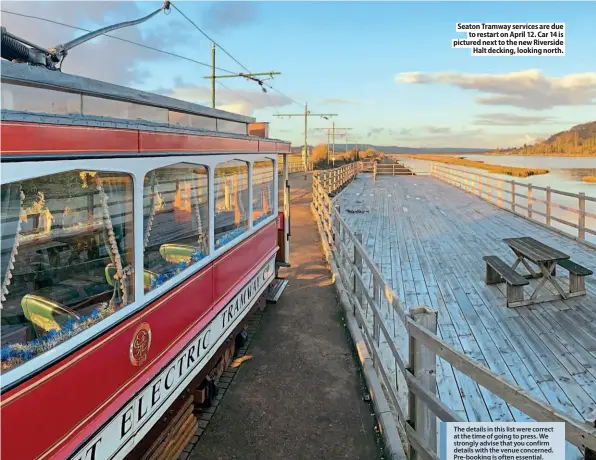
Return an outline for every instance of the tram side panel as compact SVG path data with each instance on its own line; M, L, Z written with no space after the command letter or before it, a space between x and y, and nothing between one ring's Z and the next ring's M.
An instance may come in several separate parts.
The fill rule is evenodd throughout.
M213 280L214 284L213 291L215 302L224 301L230 297L230 293L237 291L242 282L246 282L250 279L250 275L262 262L261 258L263 254L270 254L277 251L277 234L276 221L269 224L258 232L252 237L244 241L217 260L213 262L214 269L213 276Z
M130 450L144 433L138 432L132 442L131 437L149 415L154 416L157 405L165 390L147 386L161 379L163 386L174 378L187 379L189 366L202 362L192 370L198 372L231 330L248 312L262 290L270 283L274 275L274 259L277 248L276 227L274 221L252 236L123 323L60 362L2 396L2 417L12 423L2 425L2 459L65 458L80 460L107 458L100 454L113 455L114 447L124 453L126 449ZM147 325L151 330L151 341L144 363L138 366L131 365L131 352L136 332ZM122 425L120 436L115 430L96 438L108 420L117 418ZM188 349L213 323L213 333L199 344L207 349ZM132 402L135 418L128 422L129 412L119 413ZM252 280L254 288L250 293L242 292ZM169 374L159 375L173 365L179 366Z

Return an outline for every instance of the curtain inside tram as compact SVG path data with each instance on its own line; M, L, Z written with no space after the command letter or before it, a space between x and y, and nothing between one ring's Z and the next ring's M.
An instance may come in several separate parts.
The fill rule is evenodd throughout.
M0 354L3 371L9 370L43 354L101 321L134 300L132 269L134 250L132 176L122 173L72 170L1 185L2 275L2 346Z
M4 284L7 269L12 263L11 259L15 241L15 238L20 217L21 201L21 188L20 183L2 185L1 192L1 207L0 211L1 233L1 261L0 265L1 269L1 279Z

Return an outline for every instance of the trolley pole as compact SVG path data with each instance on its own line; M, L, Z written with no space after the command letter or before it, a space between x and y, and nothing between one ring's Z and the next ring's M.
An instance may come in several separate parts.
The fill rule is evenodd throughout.
M338 114L312 113L308 109L307 104L305 104L304 113L296 114L297 113L289 114L275 114L272 116L281 117L299 117L303 116L305 120L304 121L304 138L303 159L305 170L308 170L309 155L308 148L308 140L307 136L308 130L308 116L316 116L328 119L328 118L336 116Z

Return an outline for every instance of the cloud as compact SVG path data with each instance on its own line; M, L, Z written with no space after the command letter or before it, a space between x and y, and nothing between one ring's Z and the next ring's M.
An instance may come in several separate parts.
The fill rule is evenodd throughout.
M170 62L173 58L151 50L103 36L94 39L70 50L63 64L63 72L118 84L132 86L145 80L149 73L138 64L145 62ZM75 26L81 26L93 30L102 26L143 17L159 7L159 3L143 3L104 1L106 2L34 2L23 1L19 2L2 2L3 9L13 12L47 18ZM169 45L186 42L192 30L177 19L160 13L145 23L157 27L143 33L139 27L135 26L111 32L110 34L148 46L167 49ZM67 42L86 33L60 25L3 13L2 24L12 33L43 47L49 47ZM167 29L167 34L158 26L163 23Z
M373 136L378 135L385 132L385 131L389 131L391 130L386 130L386 128L372 128L368 131L367 136L369 138Z
M252 90L220 88L216 86L216 107L219 109L247 115L252 115L256 110L279 107L290 105L293 102L285 96L273 93L265 93L256 89ZM175 88L171 89L162 89L154 91L160 94L191 102L204 104L211 99L211 88L204 86L198 86L190 84L185 84L177 79Z
M447 127L433 126L428 126L427 128L426 126L426 131L432 134L446 134L450 132L451 132L451 128Z
M240 2L224 1L212 4L208 9L206 13L207 18L203 21L205 29L222 31L230 28L234 28L247 23L253 22L257 16L257 6L252 2Z
M385 135L394 137L403 136L408 136L412 134L412 129L403 128L397 129L377 127L378 128L370 128L366 136L369 138L374 136Z
M528 115L521 115L509 113L487 113L478 115L473 123L476 125L501 126L514 126L531 125L545 123L551 123L555 122L556 118L548 116Z
M372 101L355 99L343 98L326 98L321 100L321 104L330 105L361 105L370 104Z
M596 105L596 73L571 74L561 77L548 77L541 74L539 69L528 70L503 74L470 74L455 72L441 72L432 74L419 72L409 72L397 74L395 78L396 82L410 84L444 84L457 87L461 89L479 91L488 95L476 97L475 101L481 104L513 106L537 110L543 110L558 106Z

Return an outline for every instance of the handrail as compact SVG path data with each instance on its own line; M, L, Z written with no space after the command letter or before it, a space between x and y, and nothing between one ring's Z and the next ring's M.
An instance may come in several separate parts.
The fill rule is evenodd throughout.
M349 307L359 324L374 365L397 412L396 417L406 433L410 449L424 458L437 459L437 418L443 421L462 421L460 417L437 396L436 375L437 356L478 384L537 421L565 422L565 438L586 453L596 451L596 428L568 416L455 349L437 336L437 312L424 306L405 310L400 299L362 245L362 235L352 231L342 216L335 199L345 184L332 178L342 177L350 182L364 167L360 164L354 168L343 167L325 171L314 171L313 176L312 208L316 218L327 258L336 276L347 289ZM382 360L388 350L395 365L395 378L388 376L394 371Z
M564 234L592 247L596 247L596 245L587 241L586 234L596 235L596 229L586 225L586 218L596 219L596 213L586 210L586 203L596 203L596 197L588 196L583 193L573 193L524 183L491 176L467 170L435 164L430 164L431 175L443 181L475 195L495 205ZM573 207L553 201L553 194L577 199L577 207ZM573 222L561 216L555 216L552 212L553 207L577 215L577 220ZM533 206L536 202L544 205L544 211L535 210ZM534 196L535 191L545 192L545 199L541 199ZM564 225L564 228L552 226L553 221ZM516 198L522 198L526 204L521 204ZM576 229L577 233L569 231L569 227ZM545 218L536 220L535 214ZM525 212L519 212L520 208Z

